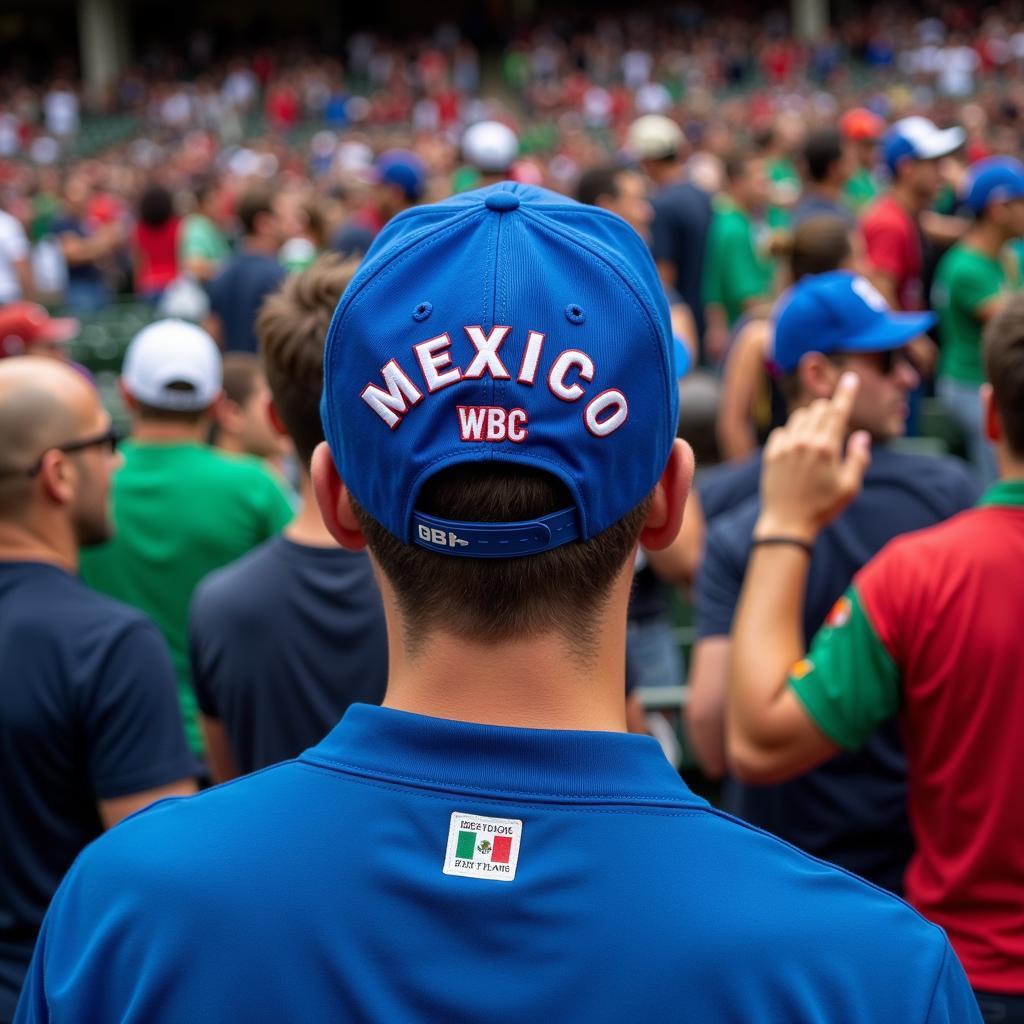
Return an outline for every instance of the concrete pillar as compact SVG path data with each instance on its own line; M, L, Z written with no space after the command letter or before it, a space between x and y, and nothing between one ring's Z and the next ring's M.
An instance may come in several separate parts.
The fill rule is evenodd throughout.
M791 0L791 16L794 33L800 39L810 41L820 38L829 24L829 11L828 0Z
M100 97L108 86L125 70L130 58L129 24L123 0L78 0L79 51L83 78L87 93L93 99Z

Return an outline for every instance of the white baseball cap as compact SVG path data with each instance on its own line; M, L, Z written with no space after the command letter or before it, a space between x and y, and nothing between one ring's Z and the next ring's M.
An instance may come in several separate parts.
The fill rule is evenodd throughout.
M519 148L518 138L512 130L504 124L496 121L481 121L468 128L462 138L462 149L465 160L483 173L505 173L518 156Z
M222 386L222 361L219 349L209 334L194 324L178 319L164 319L150 324L135 335L127 348L122 368L122 384L133 398L155 408L173 411L197 411L208 408L220 394Z
M660 160L674 155L682 148L684 141L683 132L677 123L667 116L660 114L647 114L634 121L630 126L627 136L627 146L631 154L638 160Z
M945 156L955 151L966 139L966 133L963 128L954 126L946 129L939 129L930 119L920 116L909 116L898 121L890 128L883 141L883 158L891 173L895 174L897 166L902 159L929 160Z

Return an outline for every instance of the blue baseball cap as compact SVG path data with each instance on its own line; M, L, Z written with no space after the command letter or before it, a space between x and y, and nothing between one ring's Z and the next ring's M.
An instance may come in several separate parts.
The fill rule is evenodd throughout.
M480 558L525 556L596 536L632 510L651 491L667 464L679 415L674 343L666 298L646 244L620 217L535 186L506 182L402 212L382 229L340 302L327 335L322 413L325 435L338 472L357 501L396 538L440 553ZM456 522L425 514L416 505L423 483L450 466L499 461L545 471L562 481L571 496L570 506L538 519L514 523Z
M422 197L426 184L427 174L425 166L418 156L408 150L392 149L381 154L374 166L375 175L378 183L389 184L402 188L408 200L415 201Z
M937 320L932 312L908 313L893 312L882 295L866 278L848 271L833 271L804 277L779 299L774 312L773 362L781 373L790 373L796 370L802 357L809 352L830 353L889 350L900 347L929 329Z
M948 155L961 146L966 138L966 134L960 126L941 130L929 119L919 116L910 116L897 121L884 136L882 148L883 159L890 173L894 175L900 162L905 158L916 160L929 160Z
M981 215L991 203L1008 201L1024 197L1024 164L1015 159L1006 157L993 157L979 161L969 169L964 191L964 198L966 203L976 215Z

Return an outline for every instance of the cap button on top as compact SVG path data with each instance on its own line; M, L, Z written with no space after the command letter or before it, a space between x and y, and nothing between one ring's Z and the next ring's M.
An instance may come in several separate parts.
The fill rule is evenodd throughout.
M488 209L498 212L508 212L517 209L520 205L520 200L518 196L511 192L506 190L499 190L488 194L485 198L485 204Z

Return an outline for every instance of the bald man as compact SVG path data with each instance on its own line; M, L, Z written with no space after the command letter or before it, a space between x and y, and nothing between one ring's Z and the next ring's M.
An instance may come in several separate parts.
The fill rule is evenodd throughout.
M155 626L139 612L87 589L76 577L79 547L107 540L112 530L109 509L110 476L119 463L110 419L89 382L69 366L39 356L0 361L0 640L0 901L0 1022L10 1021L44 913L56 888L79 851L105 829L159 797L192 793L195 765L186 745L177 704L175 677L166 646Z

